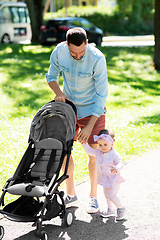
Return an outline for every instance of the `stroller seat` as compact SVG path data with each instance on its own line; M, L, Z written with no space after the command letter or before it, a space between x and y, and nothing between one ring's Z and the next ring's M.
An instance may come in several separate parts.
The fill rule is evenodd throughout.
M59 140L50 138L47 138L35 143L35 151L34 158L33 162L30 167L30 181L26 183L19 183L8 187L7 192L14 195L19 195L36 197L40 197L44 195L47 191L47 186L48 185L44 184L45 180L48 180L52 178L57 171L60 164L63 148L63 144Z
M34 177L38 177L43 180L46 177L50 179L52 178L53 174L57 171L60 161L62 155L63 145L59 140L50 138L47 138L35 143L35 153L34 160L37 158L39 158L39 153L40 155L41 151L45 150L43 154L32 169L31 172L31 176ZM48 177L47 175L48 173Z

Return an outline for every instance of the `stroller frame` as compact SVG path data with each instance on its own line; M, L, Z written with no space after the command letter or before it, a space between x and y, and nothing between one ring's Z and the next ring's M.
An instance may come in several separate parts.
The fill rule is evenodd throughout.
M58 188L62 182L66 180L69 176L67 174L68 166L73 144L75 131L76 121L76 109L73 103L66 101L66 103L58 103L51 101L43 106L37 113L34 118L32 122L30 132L29 143L28 147L21 160L13 176L9 179L7 181L2 190L3 192L0 199L0 205L4 206L4 197L7 192L14 195L22 195L17 200L5 206L0 212L8 219L12 221L23 222L34 222L36 226L35 236L42 240L47 240L47 233L42 229L42 225L43 221L50 220L55 217L59 216L62 220L63 225L68 226L72 225L73 219L73 213L70 211L66 211L64 199L64 192L58 190ZM44 137L44 127L40 134L35 133L35 137L32 132L34 123L40 113L45 113L44 119L53 120L55 115L48 109L48 105L52 111L55 104L58 113L59 115L59 109L68 106L68 110L69 108L73 115L67 119L74 125L68 131L66 139L66 144L63 138L58 136L55 132L56 139L49 137ZM61 143L63 147L61 154L56 164L57 155L55 155L54 148L52 151L46 167L47 171L46 175L39 178L38 175L39 173L36 168L42 165L46 156L44 156L44 152L47 152L49 148L48 145L55 144ZM18 211L21 211L21 207L23 207L23 204L28 201L34 201L35 207L36 205L36 210L33 215L25 216L27 215L20 215ZM65 157L67 157L66 161L65 168L63 175L59 177L59 173L63 163ZM40 150L36 155L37 148L34 146L38 146L46 144L47 150L42 148ZM45 197L44 202L39 201L43 197ZM1 229L4 235L3 226ZM63 114L62 118L67 117ZM57 202L57 196L60 199ZM47 109L47 118L46 115L46 107ZM37 141L37 136L40 138Z

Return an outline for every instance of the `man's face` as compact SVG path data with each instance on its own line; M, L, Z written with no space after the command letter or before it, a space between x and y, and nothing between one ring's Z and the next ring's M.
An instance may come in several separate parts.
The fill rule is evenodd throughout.
M69 49L70 54L71 54L74 59L79 60L84 56L86 49L87 42L85 45L84 41L80 46L76 46L76 45L70 43L69 45L66 43Z

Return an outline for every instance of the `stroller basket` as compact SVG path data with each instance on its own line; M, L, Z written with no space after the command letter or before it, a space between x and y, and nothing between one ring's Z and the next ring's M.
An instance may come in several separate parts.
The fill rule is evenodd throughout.
M37 219L37 215L41 210L43 206L43 203L39 201L32 197L20 196L18 199L4 207L2 211L1 212L7 218L10 220L18 222L33 222ZM61 211L61 206L58 202L57 200L57 196L55 195L51 202L49 202L49 203L46 209L47 209L47 212L43 220L49 220L57 216Z
M31 222L35 221L36 217L36 215L40 210L42 208L42 204L32 197L21 196L21 197L5 206L1 212L2 213L9 219L14 221L21 222Z

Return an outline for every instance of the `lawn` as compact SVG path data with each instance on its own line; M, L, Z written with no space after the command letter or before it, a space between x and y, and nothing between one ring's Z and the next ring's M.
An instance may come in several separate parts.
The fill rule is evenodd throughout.
M112 128L116 135L115 149L120 153L124 162L128 161L145 152L151 149L158 148L160 144L160 74L155 71L152 64L153 46L148 47L133 48L117 47L102 47L98 48L104 53L107 61L109 85L109 93L106 104L107 111L106 118L106 125ZM28 139L30 126L32 119L39 108L49 101L54 99L54 95L46 83L45 75L48 70L50 54L55 47L43 47L39 45L20 45L16 44L4 45L0 44L0 49L0 180L1 178L0 189L4 185L5 181L12 176L28 144ZM75 161L75 180L78 184L88 178L87 156L79 143L74 143L73 154ZM63 80L60 74L60 84L62 85Z

